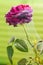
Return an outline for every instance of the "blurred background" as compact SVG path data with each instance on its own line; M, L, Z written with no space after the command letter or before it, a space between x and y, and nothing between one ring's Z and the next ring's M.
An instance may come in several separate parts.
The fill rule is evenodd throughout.
M22 26L19 26L14 28L13 26L8 26L10 25L6 24L5 18L5 14L9 11L12 6L16 6L20 4L26 4L30 5L33 9L33 18L31 23L27 24L25 24L25 27L27 31L29 37L32 43L34 42L34 40L38 41L39 40L43 40L43 0L0 0L0 65L6 65L4 64L10 65L10 64L7 54L6 47L8 46L8 42L11 37L14 36L17 38L23 39L26 40L26 38L24 30ZM29 56L33 56L34 58L34 54L33 51L31 52L32 49L31 49L30 45L26 44L28 45L29 49L29 52L27 53L23 53L19 51L13 46L14 50L13 61L14 65L17 65L17 63L21 58L26 57L28 59ZM27 43L27 41L25 42ZM42 57L43 57L43 56L42 55Z

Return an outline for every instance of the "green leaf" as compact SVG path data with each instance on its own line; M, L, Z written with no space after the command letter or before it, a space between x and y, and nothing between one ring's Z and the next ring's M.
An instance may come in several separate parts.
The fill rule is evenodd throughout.
M7 53L10 63L13 64L12 57L14 52L12 46L8 46L7 49Z
M28 59L25 58L21 59L18 63L18 65L26 65L28 61L26 60Z
M31 61L31 59L27 65L32 65Z
M14 45L15 43L15 47L19 50L23 52L28 52L28 48L24 40L18 39L16 39Z
M39 41L37 44L37 50L41 53L39 54L43 54L43 41Z

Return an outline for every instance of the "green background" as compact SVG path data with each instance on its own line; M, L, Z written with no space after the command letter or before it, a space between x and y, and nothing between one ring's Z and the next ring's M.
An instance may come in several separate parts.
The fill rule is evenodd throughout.
M6 48L8 46L8 42L11 37L14 36L17 38L23 39L26 40L26 36L25 36L25 33L23 27L22 26L19 26L14 28L13 26L9 26L8 24L7 25L5 20L5 15L9 11L12 6L15 6L20 4L29 4L33 8L33 19L31 23L28 24L25 24L25 28L26 28L29 37L32 43L34 42L34 40L37 40L38 41L38 40L43 40L43 0L0 0L0 65L2 64L4 64L4 65L7 64L7 65L10 65L10 63L8 59L8 56L7 56L7 51L6 51ZM29 52L28 53L23 53L17 50L16 48L14 48L14 45L13 48L14 48L13 63L14 63L14 65L16 65L19 60L24 57L26 57L28 59L29 56L34 56L34 54L29 44L27 44L29 49ZM27 43L27 40L26 43ZM5 64L4 63L5 63Z

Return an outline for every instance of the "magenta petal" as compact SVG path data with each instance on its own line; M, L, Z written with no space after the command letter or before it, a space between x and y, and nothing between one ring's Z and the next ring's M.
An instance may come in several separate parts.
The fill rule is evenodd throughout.
M12 7L10 11L5 15L6 19L6 22L10 23L8 24L10 25L17 26L17 24L29 23L32 19L31 20L32 16L32 10L33 12L32 8L28 5L19 5L15 7Z

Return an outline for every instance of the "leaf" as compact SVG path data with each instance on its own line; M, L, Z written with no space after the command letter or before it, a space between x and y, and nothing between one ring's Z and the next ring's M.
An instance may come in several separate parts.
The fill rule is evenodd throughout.
M10 63L13 64L12 57L14 52L12 46L8 46L7 48L7 52Z
M31 61L31 59L27 65L32 65Z
M26 58L21 59L18 63L18 65L26 65L27 61L28 62Z
M15 42L15 47L19 50L23 52L28 52L28 48L24 40L18 39L16 39Z
M40 53L41 55L43 52L43 41L39 41L37 45L37 49Z

